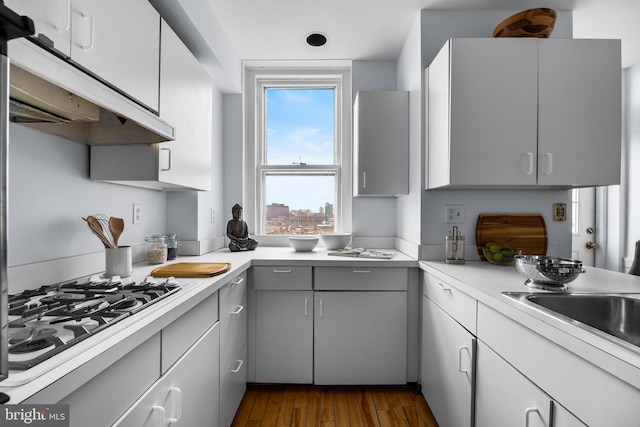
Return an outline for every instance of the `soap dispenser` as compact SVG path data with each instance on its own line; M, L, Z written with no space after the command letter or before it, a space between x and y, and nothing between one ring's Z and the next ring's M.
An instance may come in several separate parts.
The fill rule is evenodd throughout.
M446 237L446 251L445 264L465 264L464 255L464 251L465 241L463 236L459 232L457 226L453 226Z

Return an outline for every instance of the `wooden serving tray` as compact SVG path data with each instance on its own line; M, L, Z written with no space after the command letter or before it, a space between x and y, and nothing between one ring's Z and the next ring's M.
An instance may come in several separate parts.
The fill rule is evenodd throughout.
M152 270L151 275L154 277L171 277L198 278L211 277L228 272L232 264L228 263L208 263L186 262L177 263L166 265Z
M520 249L524 255L546 255L548 242L548 238L546 226L543 216L539 214L480 214L478 218L476 230L476 241L478 254L482 260L486 260L483 254L482 249L487 242L491 242L508 245L514 249Z

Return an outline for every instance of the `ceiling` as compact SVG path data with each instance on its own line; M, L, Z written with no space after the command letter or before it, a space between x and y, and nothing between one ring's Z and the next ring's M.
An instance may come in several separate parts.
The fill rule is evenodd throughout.
M302 0L190 0L194 1L208 1L230 43L241 60L359 59L396 59L421 9L482 10L523 10L536 7L550 7L560 11L573 11L574 38L621 38L623 42L623 68L640 62L640 34L634 21L640 14L640 0L546 0L542 5L540 1L520 0L324 0L320 1ZM322 47L309 47L304 40L310 32L323 32L329 41Z

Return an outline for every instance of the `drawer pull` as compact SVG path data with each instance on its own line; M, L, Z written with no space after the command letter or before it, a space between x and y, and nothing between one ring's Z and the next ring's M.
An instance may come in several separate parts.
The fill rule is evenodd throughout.
M371 272L371 270L364 270L354 269L351 271L355 274L370 274Z
M176 387L171 387L169 390L169 397L174 396L175 410L175 417L168 419L169 423L175 423L181 419L181 389Z
M232 280L231 284L234 285L239 285L243 283L244 281L244 277L236 277L236 278Z
M452 292L451 288L445 286L443 283L437 282L437 286L443 291Z
M234 307L230 312L231 315L236 315L240 313L244 308L244 306L240 305L236 305L238 306L234 306Z
M229 371L232 373L236 373L239 372L244 363L244 361L242 360L236 360L234 364L235 365L237 365Z
M157 417L158 418L157 422L152 425L165 426L165 411L164 407L158 405L154 405L152 408L151 413L151 418Z
M292 269L291 268L285 269L278 269L274 268L272 272L277 274L280 273L292 273Z

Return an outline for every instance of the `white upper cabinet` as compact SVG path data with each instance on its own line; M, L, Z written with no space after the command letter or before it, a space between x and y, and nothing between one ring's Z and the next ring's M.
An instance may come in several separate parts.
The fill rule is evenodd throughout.
M33 19L37 33L53 41L53 48L65 57L69 58L93 74L154 111L158 111L159 93L160 15L147 0L9 0L6 4L18 13L26 15Z
M576 187L618 184L620 180L621 92L620 42L616 40L497 39L449 39L426 71L427 103L428 165L427 188L486 188L543 186Z
M164 182L200 190L211 190L212 140L212 96L213 84L210 77L199 62L177 36L167 23L163 21L161 34L162 46L161 52L160 117L176 128L176 140L162 143L160 150L165 152L166 156L159 172L159 179Z
M362 91L357 93L354 106L354 196L394 196L408 194L409 182L409 93L400 91Z
M211 187L212 141L212 95L213 85L209 76L198 61L168 25L163 21L162 28L161 81L160 118L176 128L175 140L152 145L106 146L91 146L91 179L133 186L156 189L185 189L209 191Z
M26 15L34 21L36 35L41 36L43 41L48 39L47 43L51 42L56 50L66 57L70 57L71 53L71 0L4 0L5 5L21 15Z

